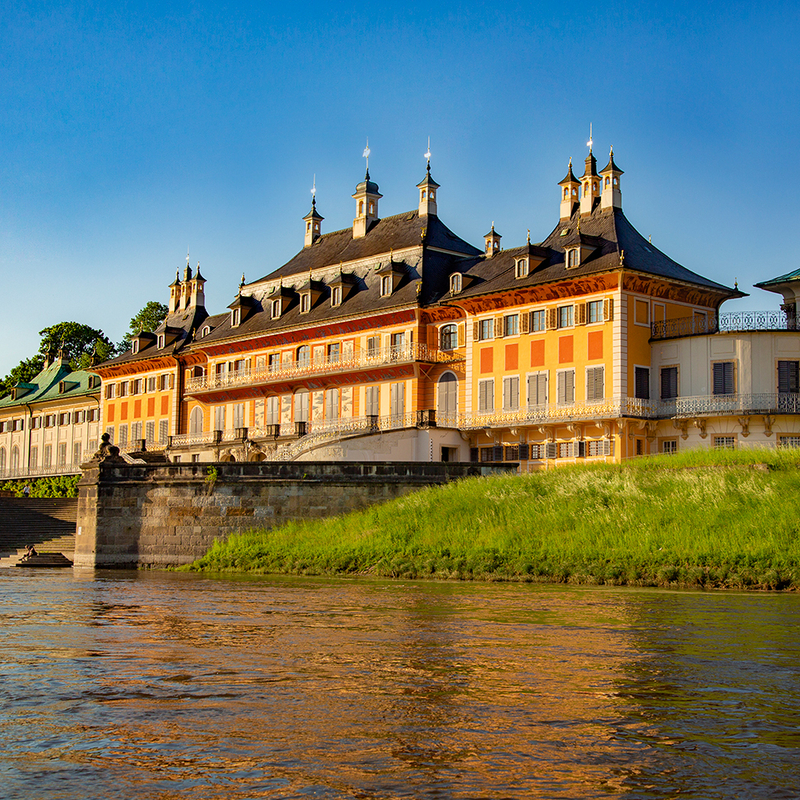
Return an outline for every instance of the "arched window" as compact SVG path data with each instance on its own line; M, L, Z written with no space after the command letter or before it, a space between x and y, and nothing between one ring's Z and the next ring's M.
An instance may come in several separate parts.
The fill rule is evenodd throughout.
M443 417L442 421L456 417L458 409L458 381L456 375L451 372L446 372L440 377L437 387L437 424L439 424L439 419Z
M203 411L199 406L192 409L190 416L190 421L189 432L192 434L200 434L203 430Z
M0 448L0 471L5 470L6 466L6 451L4 448Z
M303 368L307 368L310 364L310 347L307 345L303 345L297 349L297 363L298 367Z
M454 294L460 292L462 288L462 276L459 272L455 274L451 275L450 284L450 291Z
M19 448L16 446L14 446L11 452L11 469L15 471L19 469Z
M458 345L458 330L456 324L447 324L440 329L440 350L450 350L455 349Z

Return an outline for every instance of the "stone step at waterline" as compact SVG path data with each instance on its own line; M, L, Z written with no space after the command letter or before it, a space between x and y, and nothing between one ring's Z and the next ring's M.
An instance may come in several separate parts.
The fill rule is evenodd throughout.
M13 566L23 554L27 545L34 545L37 551L43 553L62 553L71 559L75 548L75 529L77 513L77 498L56 498L50 499L28 498L0 498L0 567Z

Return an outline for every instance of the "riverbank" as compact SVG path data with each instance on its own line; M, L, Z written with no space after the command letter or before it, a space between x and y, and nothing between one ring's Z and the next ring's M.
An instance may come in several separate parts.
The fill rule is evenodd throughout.
M353 514L318 521L292 523L270 530L249 531L215 543L207 555L187 568L196 571L319 575L364 574L387 577L744 589L800 589L800 519L796 507L800 492L800 450L751 450L698 452L640 459L620 465L582 465L526 475L468 479L414 493L400 499Z

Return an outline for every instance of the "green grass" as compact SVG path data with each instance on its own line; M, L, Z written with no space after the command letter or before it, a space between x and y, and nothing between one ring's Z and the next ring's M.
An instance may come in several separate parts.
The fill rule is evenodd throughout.
M674 456L645 458L623 464L570 467L528 475L468 479L410 494L400 499L344 516L309 522L294 522L272 530L253 530L214 544L209 553L188 569L215 572L285 573L315 575L352 574L413 578L537 581L620 585L792 589L800 588L800 519L797 508L800 497L800 450L695 451Z

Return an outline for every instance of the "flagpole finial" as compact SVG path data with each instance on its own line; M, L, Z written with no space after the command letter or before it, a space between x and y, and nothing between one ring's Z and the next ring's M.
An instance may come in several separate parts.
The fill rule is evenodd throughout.
M588 141L587 142L587 147L589 148L589 152L591 155L592 151L593 143L592 123L590 123L590 136Z
M369 179L369 158L371 151L370 151L368 138L367 136L366 142L366 146L361 156L366 159L366 178Z

